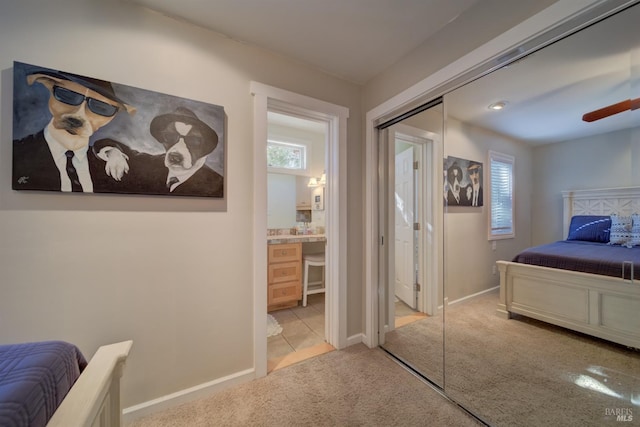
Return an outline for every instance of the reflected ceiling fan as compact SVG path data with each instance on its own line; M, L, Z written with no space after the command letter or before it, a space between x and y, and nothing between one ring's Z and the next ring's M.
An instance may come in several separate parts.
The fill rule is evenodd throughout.
M583 115L582 120L586 122L592 122L629 110L635 110L640 108L640 97L635 99L630 99L614 104L604 107L600 109L589 112Z

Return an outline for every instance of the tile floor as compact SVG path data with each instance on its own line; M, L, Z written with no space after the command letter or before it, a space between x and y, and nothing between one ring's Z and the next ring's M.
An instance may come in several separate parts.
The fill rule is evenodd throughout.
M307 307L298 306L293 308L274 311L269 313L275 318L283 329L282 333L276 336L268 337L267 346L268 372L278 369L308 358L333 350L334 348L325 342L325 313L324 294L308 295Z

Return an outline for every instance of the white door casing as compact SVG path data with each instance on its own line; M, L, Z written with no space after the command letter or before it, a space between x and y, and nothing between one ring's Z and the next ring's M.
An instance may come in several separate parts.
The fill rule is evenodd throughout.
M326 281L327 291L325 325L325 337L327 342L338 349L347 347L347 316L346 259L347 253L346 172L347 120L350 111L344 107L256 82L251 82L250 91L254 97L253 206L254 212L253 231L254 341L254 368L256 377L264 377L267 372L267 339L266 335L267 315L267 201L266 177L267 171L266 150L268 111L275 111L303 118L327 123L327 185L325 189L326 207Z
M441 269L438 260L441 238L435 233L440 229L437 224L442 216L442 204L434 203L433 198L441 184L439 180L439 171L441 167L437 153L442 152L442 138L435 133L400 123L388 128L388 141L402 142L413 147L412 163L407 166L413 169L413 222L419 223L418 230L413 230L414 258L412 285L416 283L420 284L419 289L413 291L414 302L413 309L433 316L438 309L438 299ZM396 245L395 228L386 230L388 245L386 254L394 254ZM389 287L393 286L394 270L396 262L384 269ZM386 302L388 319L394 318L395 304L394 299L389 297ZM380 299L395 294L392 287L386 292L380 292ZM390 213L395 207L395 200L390 200L385 203ZM386 147L386 157L391 158L395 152L394 147ZM395 161L389 173L384 175L389 177L397 175ZM393 325L386 322L381 326L387 332L393 329ZM413 166L413 162L417 162L417 170ZM389 262L381 259L380 264ZM386 194L393 194L392 188ZM395 187L392 182L387 187ZM382 193L381 198L387 197ZM385 304L384 300L379 303Z

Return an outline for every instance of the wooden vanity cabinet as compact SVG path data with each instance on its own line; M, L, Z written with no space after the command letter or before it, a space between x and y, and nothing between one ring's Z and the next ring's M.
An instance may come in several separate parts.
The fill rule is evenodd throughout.
M298 301L302 296L302 243L286 243L282 244L268 244L268 311L272 311L296 306Z

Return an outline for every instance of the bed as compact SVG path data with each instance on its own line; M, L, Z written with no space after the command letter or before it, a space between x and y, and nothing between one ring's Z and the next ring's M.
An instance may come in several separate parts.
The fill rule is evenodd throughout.
M518 314L533 318L630 347L640 348L640 274L640 248L631 244L632 229L627 228L628 238L621 244L611 245L604 242L609 239L617 243L622 233L612 232L618 228L612 227L610 236L601 236L593 241L570 241L572 228L579 216L612 216L617 224L619 219L640 213L640 187L570 191L563 192L563 231L565 240L528 249L510 261L496 261L500 274L500 292L498 313L506 319ZM565 253L568 247L578 248L582 255L547 261L534 260L550 250L552 254Z
M61 341L45 341L40 342L0 345L0 423L3 427L76 426L121 426L120 379L125 361L132 345L132 340L100 347L88 363L76 345Z

